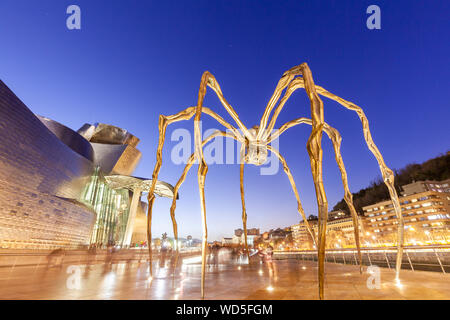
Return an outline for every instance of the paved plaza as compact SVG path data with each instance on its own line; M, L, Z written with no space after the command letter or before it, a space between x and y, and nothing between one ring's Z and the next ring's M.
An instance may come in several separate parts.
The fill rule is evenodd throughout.
M199 256L182 259L175 270L170 260L163 264L158 261L154 261L153 278L149 276L148 262L139 262L86 265L76 265L0 268L0 299L200 299L200 277L201 265ZM206 299L318 299L316 262L292 260L275 260L272 265L253 260L250 264L236 264L229 261L208 266L206 278ZM379 289L369 289L366 282L370 275L366 271L361 275L357 266L326 263L326 278L325 299L450 299L450 275L439 273L402 270L401 283L396 283L393 270L381 268L380 284Z

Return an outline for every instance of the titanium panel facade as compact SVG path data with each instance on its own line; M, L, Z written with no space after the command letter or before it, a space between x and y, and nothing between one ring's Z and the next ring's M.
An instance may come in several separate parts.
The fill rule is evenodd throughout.
M74 151L83 156L88 160L93 161L94 157L94 151L92 145L83 137L78 133L67 127L63 125L58 122L42 116L37 116L46 127L54 134L65 144Z
M78 202L70 199L80 199L83 190L87 182L94 171L93 163L67 146L44 125L15 95L4 83L0 80L0 246L10 248L48 248L74 246L88 243L90 234L96 215L93 210Z

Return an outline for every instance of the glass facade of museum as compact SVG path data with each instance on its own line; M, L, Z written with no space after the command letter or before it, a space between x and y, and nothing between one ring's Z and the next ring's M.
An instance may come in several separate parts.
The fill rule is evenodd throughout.
M125 233L129 215L130 195L130 191L126 189L113 189L108 186L98 166L82 193L81 201L92 207L97 214L96 221L93 228L90 239L90 243L99 245L114 244L121 244Z

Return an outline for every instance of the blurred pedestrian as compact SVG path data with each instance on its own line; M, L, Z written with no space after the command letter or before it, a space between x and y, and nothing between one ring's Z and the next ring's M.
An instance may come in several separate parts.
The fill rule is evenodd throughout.
M47 257L48 262L47 264L47 268L52 268L50 267L59 266L61 269L62 267L65 254L65 250L63 248L59 248L50 252L50 253Z

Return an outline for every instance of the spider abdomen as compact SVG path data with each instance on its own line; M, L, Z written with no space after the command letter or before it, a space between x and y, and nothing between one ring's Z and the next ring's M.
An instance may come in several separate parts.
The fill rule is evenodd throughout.
M252 164L258 166L262 165L266 162L268 154L268 150L266 144L255 141L256 142L249 142L246 151L244 159L245 163Z

